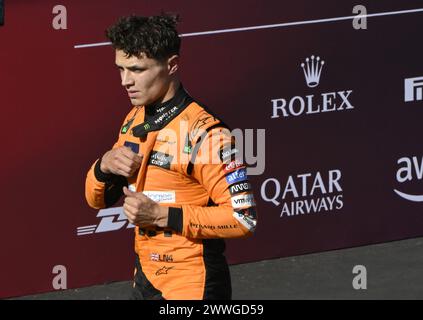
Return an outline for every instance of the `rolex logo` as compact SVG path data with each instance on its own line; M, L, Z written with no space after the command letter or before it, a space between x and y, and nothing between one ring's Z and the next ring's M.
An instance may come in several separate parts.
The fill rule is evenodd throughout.
M301 66L304 72L305 77L307 84L308 87L313 88L319 85L321 72L324 64L324 61L319 58L321 57L316 57L312 54L311 59L307 57L305 63L302 63Z
M272 113L271 118L274 119L282 117L293 117L339 111L352 110L356 107L351 99L354 90L337 90L323 93L317 92L303 96L296 94L289 98L282 97L282 98L271 99L272 107ZM320 79L322 70L325 63L319 56L311 55L300 65L303 70L307 86L310 88L316 88L320 83ZM420 96L420 81L416 81L413 86L418 99Z

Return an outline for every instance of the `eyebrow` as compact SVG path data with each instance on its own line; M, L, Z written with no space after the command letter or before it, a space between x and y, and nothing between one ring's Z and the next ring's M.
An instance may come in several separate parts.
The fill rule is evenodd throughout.
M133 65L125 68L132 71L137 70L144 70L147 68L143 67L137 65ZM115 65L119 68L124 68L123 66L117 64Z

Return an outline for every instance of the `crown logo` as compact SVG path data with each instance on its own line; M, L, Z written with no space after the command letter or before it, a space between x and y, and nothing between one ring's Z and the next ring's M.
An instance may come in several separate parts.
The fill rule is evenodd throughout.
M313 56L312 54L311 59L306 57L306 63L302 63L301 66L304 72L305 77L307 84L308 87L312 88L318 86L320 81L320 77L323 66L325 62L318 57Z

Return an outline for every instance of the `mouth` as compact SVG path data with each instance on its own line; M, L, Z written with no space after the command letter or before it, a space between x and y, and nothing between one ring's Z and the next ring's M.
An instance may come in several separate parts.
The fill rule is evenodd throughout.
M131 98L135 98L139 92L140 91L126 91L128 92L128 96Z

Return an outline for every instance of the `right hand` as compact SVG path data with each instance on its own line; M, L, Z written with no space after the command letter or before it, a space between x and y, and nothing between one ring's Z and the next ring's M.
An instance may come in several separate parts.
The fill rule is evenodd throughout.
M129 148L125 146L120 146L122 147L115 148L105 153L102 158L100 167L101 171L107 174L111 173L116 175L120 175L126 177L131 177L140 166L143 157L135 153Z

